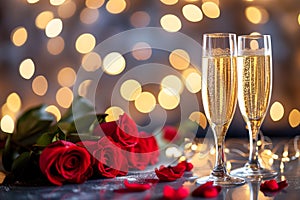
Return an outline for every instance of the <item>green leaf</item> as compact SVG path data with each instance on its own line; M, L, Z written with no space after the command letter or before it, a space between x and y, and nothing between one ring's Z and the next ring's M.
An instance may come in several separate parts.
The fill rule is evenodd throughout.
M36 137L30 137L35 135L36 134L40 134L49 128L51 124L54 120L54 116L49 113L45 111L46 105L41 105L37 107L35 107L27 111L22 115L20 117L17 121L16 129L16 133L14 134L13 135L13 140L21 141L25 143L27 144L26 145L34 144L38 136ZM26 140L26 143L25 141L22 140Z
M41 146L45 147L50 144L51 144L54 137L56 133L54 132L55 133L51 132L49 132L42 134L38 139L36 144L37 146Z
M14 161L12 165L12 172L14 173L21 174L24 170L24 169L28 168L29 165L30 167L30 161L31 153L29 152L24 152L18 156Z
M6 140L5 147L2 154L2 162L3 166L6 171L11 171L13 160L14 162L15 157L19 156L18 155L18 154L15 149L12 148L11 139L12 136L10 135L9 134Z

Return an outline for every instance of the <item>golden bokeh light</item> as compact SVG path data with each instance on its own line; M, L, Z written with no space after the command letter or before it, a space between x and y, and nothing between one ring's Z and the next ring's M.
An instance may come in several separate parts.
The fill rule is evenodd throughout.
M14 131L14 122L12 118L8 115L5 115L1 120L0 126L1 124L1 130L6 133L13 133Z
M167 14L163 16L162 16L160 20L160 23L163 29L169 32L176 32L180 30L182 26L180 19L176 16L172 14Z
M120 74L125 68L126 64L125 58L119 53L117 52L112 52L110 53L104 57L103 62L103 69L107 74L114 75Z
M48 89L48 82L46 78L44 76L40 75L41 76L37 76L32 82L32 89L34 93L40 96L41 96L45 95Z
M152 50L150 45L148 43L144 42L140 42L136 43L133 47L132 52L133 57L137 60L146 60L150 58L152 54Z
M300 26L300 14L299 12L298 19L298 23Z
M47 43L47 49L50 54L54 55L58 55L64 50L65 44L64 39L62 37L58 36L59 37L51 38L49 39Z
M179 94L174 92L175 91L169 88L164 88L162 89L161 89L158 95L158 101L161 107L167 110L171 110L176 108L179 104L180 102L180 98Z
M62 32L63 26L62 20L58 18L53 18L55 19L50 20L47 25L45 29L45 33L47 37L52 38L56 37L57 36Z
M249 34L251 35L262 35L258 32L253 32L251 33Z
M185 85L188 90L192 93L196 93L200 91L201 89L201 75L198 73L196 72L192 72L188 74L185 79Z
M172 93L177 94L178 94L182 93L183 89L183 85L181 79L174 75L169 75L165 77L164 77L161 82L161 88L163 89L167 89L168 91L172 91Z
M207 126L207 121L206 117L202 112L196 111L194 112L192 112L189 117L190 120L194 122L195 122L200 125L201 128L205 130Z
M27 0L27 3L32 4L39 2L39 0Z
M105 114L108 114L108 116L106 116L105 120L107 121L105 122L117 121L119 118L119 116L124 114L124 113L123 109L117 106L113 106L109 107L107 110L106 108Z
M102 60L99 54L95 52L91 52L83 56L82 61L82 67L87 71L91 72L96 70L101 66L102 62Z
M188 21L193 22L198 22L202 20L203 19L203 15L201 9L197 6L193 4L188 4L184 6L183 5L182 11L183 15Z
M202 10L205 15L210 18L218 18L220 15L220 10L218 6L215 2L209 1L202 3Z
M46 107L45 111L49 113L50 113L55 116L57 123L61 118L61 114L59 109L54 105L49 105L51 106Z
M142 113L149 113L155 108L156 104L156 100L153 94L149 92L142 92L136 99L134 103L135 106L138 111Z
M250 6L246 8L245 13L246 17L250 22L254 24L265 23L268 19L268 14L266 10L262 8L251 6Z
M17 112L21 109L21 105L22 105L20 96L16 93L14 93L16 92L12 93L7 97L6 104L7 106L11 111L16 113Z
M87 97L88 91L90 85L92 81L93 80L83 80L85 81L81 82L78 88L78 95L84 97L88 98Z
M58 16L64 19L70 18L71 17L75 14L76 10L76 2L75 4L72 0L68 0L70 1L67 1L63 4L59 6L57 10Z
M160 0L163 4L168 5L173 5L177 3L179 1L177 0Z
M64 67L66 68L62 68L58 73L57 78L59 84L64 87L69 87L73 86L74 82L75 84L76 76L76 72L70 67Z
M259 44L257 40L251 40L250 43L250 49L253 50L258 50L259 48Z
M21 27L17 27L12 31L11 35L11 39L14 45L17 46L22 46L27 40L28 36L27 31L24 27L20 26Z
M132 26L139 28L140 27L147 27L145 26L149 25L150 21L150 17L148 13L144 11L139 11L135 12L131 15L130 20L130 24L131 22Z
M83 23L87 24L91 24L97 21L99 17L99 14L98 9L93 9L85 8L81 11L80 16L80 21Z
M190 63L190 59L189 55L185 50L181 49L177 49L173 51L172 51L169 56L169 61L170 63L174 68L179 70L183 70L189 67Z
M44 11L42 12L36 17L35 22L36 26L40 29L45 29L48 23L54 18L54 14L50 11Z
M62 5L65 1L66 0L51 0L49 1L51 5L56 6Z
M80 53L84 54L88 53L94 49L96 43L96 39L95 38L92 34L88 33L83 33L85 34L81 34L76 40L75 46L77 51Z
M126 1L124 0L110 0L106 3L106 7L107 11L111 13L112 14L118 14L124 11L126 7Z
M9 109L6 103L2 105L1 110L2 116L8 115L14 119L15 119L16 115L16 113Z
M126 100L131 101L137 100L136 99L142 92L142 88L139 82L135 80L131 79L130 79L123 82L120 88L120 92L121 96Z
M279 121L284 115L284 108L282 104L280 102L276 101L277 102L274 102L270 108L270 116L273 121Z
M72 104L73 98L73 94L71 90L67 87L63 87L59 89L56 94L56 100L59 105L60 106L64 108L68 108Z
M23 60L20 64L19 68L19 72L22 78L23 77L25 79L30 79L33 75L35 71L35 66L32 60L32 59L27 58L29 59L27 59Z
M85 4L87 8L93 9L97 9L99 8L104 4L105 0L85 0Z
M185 80L187 78L189 74L194 72L195 73L201 73L199 71L194 68L189 68L183 71L182 72L182 76Z
M299 126L300 122L300 114L299 110L295 109L294 109L290 112L288 120L291 127L294 128L298 126Z

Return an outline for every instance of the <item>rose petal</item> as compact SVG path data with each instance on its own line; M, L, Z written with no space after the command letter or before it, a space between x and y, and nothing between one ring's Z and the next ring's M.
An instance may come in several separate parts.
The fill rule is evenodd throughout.
M276 180L271 180L263 182L260 186L260 190L264 193L265 196L269 196L270 197L274 196L283 189L288 186L288 184L286 180L279 182L274 181Z
M151 184L147 183L143 184L137 183L129 183L127 179L125 179L124 182L124 184L127 190L129 190L131 192L138 192L147 190L151 188Z
M163 138L168 141L176 140L178 138L177 135L177 128L172 126L165 126L163 129Z
M160 181L174 181L182 177L185 170L185 166L178 166L172 167L170 166L166 167L162 165L159 169L155 168L155 172Z
M163 190L163 197L166 199L182 199L186 198L189 194L189 190L187 188L181 187L177 189L175 189L172 187L168 185L166 185Z
M185 171L191 171L193 168L193 164L189 162L185 161L183 161L179 163L178 162L177 166L180 165L185 166L186 167Z
M220 194L221 188L220 186L213 186L213 182L211 181L208 182L202 185L197 188L192 192L192 196L199 197L211 198L214 197L218 196L219 192Z

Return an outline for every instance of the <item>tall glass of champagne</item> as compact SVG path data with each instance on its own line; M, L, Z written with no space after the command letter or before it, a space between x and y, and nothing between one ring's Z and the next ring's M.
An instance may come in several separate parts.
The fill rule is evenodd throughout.
M214 134L216 153L216 160L214 168L210 176L197 179L197 183L202 183L206 181L213 181L215 185L227 186L240 185L244 183L244 179L232 177L227 172L224 163L224 153L223 151L225 136L233 117L235 111L237 100L237 80L236 57L236 35L229 33L212 33L210 34L204 34L203 39L202 73L202 97L204 109L206 115Z
M235 169L230 174L249 179L269 179L276 176L277 172L263 168L258 160L258 152L257 143L259 131L266 114L270 101L272 86L272 63L271 40L270 35L247 35L238 37L238 55L237 59L238 77L238 101L240 110L249 130L250 147L249 158L248 162L241 168Z

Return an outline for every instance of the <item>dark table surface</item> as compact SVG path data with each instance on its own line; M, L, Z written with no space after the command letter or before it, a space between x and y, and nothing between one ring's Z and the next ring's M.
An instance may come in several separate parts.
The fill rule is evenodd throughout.
M209 174L214 159L214 155L201 156L198 152L191 157L190 160L194 165L194 169L191 173L187 172L182 178L177 180L177 181L165 183L158 183L154 185L148 190L142 192L126 193L116 192L120 189L124 188L123 180L127 179L130 181L137 181L142 182L146 179L156 179L156 175L151 171L139 173L135 173L124 177L120 177L112 179L106 179L90 180L82 184L68 184L60 187L52 186L33 187L15 186L0 186L0 200L9 200L13 199L17 200L56 199L84 200L103 199L163 199L163 188L167 184L175 188L182 186L189 188L191 193L198 185L195 184L196 177L200 177ZM279 172L277 180L287 180L289 186L272 197L265 196L259 189L260 182L248 182L244 185L233 188L222 188L222 190L218 197L211 199L233 199L237 200L258 199L260 200L281 199L293 200L300 199L300 165L299 156L298 158L282 163L279 159L275 159L272 167ZM229 153L227 149L227 160L233 162L229 165L233 168L240 166L246 161L246 158L237 161L238 154L233 153L234 146L246 143L245 141L231 140L231 144L229 144ZM282 140L278 140L279 142L277 146L272 146L273 149L278 147L277 154L280 148L289 143ZM185 199L195 199L190 196Z

